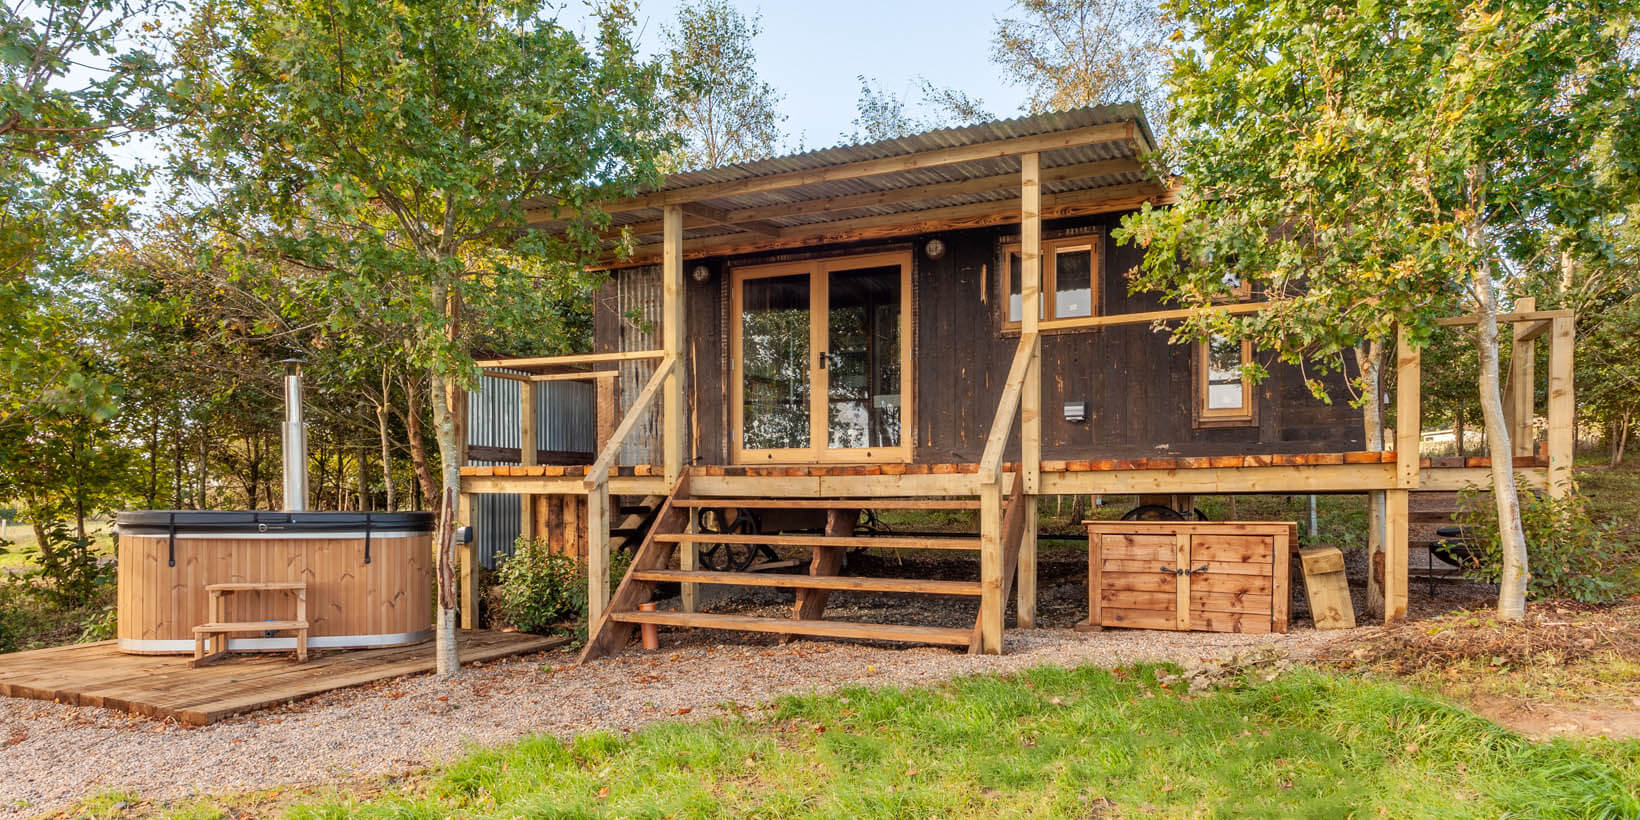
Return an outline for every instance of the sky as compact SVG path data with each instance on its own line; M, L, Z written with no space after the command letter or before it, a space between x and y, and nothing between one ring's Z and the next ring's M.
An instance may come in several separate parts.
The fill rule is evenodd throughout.
M760 13L763 31L755 41L760 76L785 96L782 105L790 144L800 141L807 150L839 144L851 130L862 73L886 90L915 102L920 98L920 76L941 87L953 87L983 101L987 110L1001 118L1022 114L1025 89L1002 82L1000 71L989 59L994 18L1010 14L1009 0L773 0L761 3L739 0L735 4L746 14ZM662 29L675 21L678 0L641 0L641 42L648 55L660 50ZM569 0L559 18L565 25L581 30L586 15L581 0Z

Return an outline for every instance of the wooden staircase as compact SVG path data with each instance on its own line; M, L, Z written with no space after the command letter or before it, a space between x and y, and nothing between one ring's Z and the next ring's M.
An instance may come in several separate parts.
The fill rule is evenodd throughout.
M1023 529L1025 508L1021 481L1013 481L1013 492L1005 501L997 548L1001 551L1001 578L988 593L982 582L907 578L860 577L842 574L845 554L849 549L886 548L968 551L982 558L982 537L855 534L859 510L979 510L980 499L881 498L796 499L692 497L686 476L682 477L653 520L626 575L613 593L602 617L591 628L581 662L622 652L637 624L773 633L782 635L875 640L959 647L981 651L981 615L971 629L822 619L828 596L835 591L964 597L1002 610L1011 591ZM794 588L798 597L790 618L674 611L639 611L638 606L651 600L657 585L667 583ZM681 544L731 543L810 548L809 575L673 569ZM824 534L732 534L687 532L695 510L702 508L753 510L800 509L827 511Z

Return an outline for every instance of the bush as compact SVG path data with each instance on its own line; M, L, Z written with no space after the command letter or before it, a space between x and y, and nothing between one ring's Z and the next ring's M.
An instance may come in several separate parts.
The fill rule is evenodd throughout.
M492 610L499 621L525 632L544 633L556 626L585 623L587 610L586 584L587 568L584 562L563 554L552 552L547 541L521 538L515 544L512 556L503 562L495 573L495 583L489 593ZM610 559L610 589L617 587L631 563L632 554L624 550L615 550Z
M569 556L551 551L546 541L522 538L515 542L513 553L496 571L496 583L491 592L496 617L524 632L541 633L567 621L580 618L586 607L584 576L580 562Z
M114 636L115 623L112 588L105 587L98 590L91 602L78 606L63 606L57 593L48 585L36 577L0 576L0 653L26 650L79 642L106 640Z
M1566 598L1586 603L1605 604L1617 602L1640 591L1640 556L1620 537L1621 527L1619 521L1595 522L1589 514L1585 501L1575 490L1562 500L1527 491L1521 494L1521 520L1528 548L1528 596L1533 599ZM1502 554L1496 508L1490 493L1469 492L1462 495L1458 520L1477 548L1479 560L1464 571L1469 578L1493 584L1501 580Z

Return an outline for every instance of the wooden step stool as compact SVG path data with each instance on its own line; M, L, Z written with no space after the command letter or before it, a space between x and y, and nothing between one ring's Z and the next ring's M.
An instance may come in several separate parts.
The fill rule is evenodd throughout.
M229 635L266 632L291 632L295 633L297 660L304 663L308 660L307 642L310 625L306 613L306 586L304 582L249 582L245 583L225 583L208 585L210 622L193 627L195 637L194 666L201 666L224 659L228 652ZM267 592L287 592L295 597L295 616L293 620L242 621L228 621L226 617L226 599L234 593L244 591ZM206 640L211 642L211 651L208 656L205 651Z

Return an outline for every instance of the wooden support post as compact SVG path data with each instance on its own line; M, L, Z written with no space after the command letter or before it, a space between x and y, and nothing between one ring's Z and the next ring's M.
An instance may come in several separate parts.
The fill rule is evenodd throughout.
M1003 482L982 484L980 488L981 594L979 623L980 629L980 652L984 654L1001 654L1003 648L1004 614L1006 603L1003 597L1003 581L1004 559L1001 538Z
M810 576L835 576L841 574L846 552L844 547L813 547L810 570ZM799 589L797 593L794 617L801 620L819 620L823 613L831 591L818 589ZM850 508L828 510L825 535L829 537L854 536L859 510Z
M677 544L680 571L690 572L698 570L699 543L691 542ZM699 605L699 584L690 582L680 583L680 606L683 612L697 612ZM685 508L684 512L688 517L683 531L690 534L699 533L698 510Z
M1385 542L1383 583L1384 609L1384 620L1385 624L1398 622L1406 617L1408 609L1409 491L1397 489L1385 492L1384 538Z
M1039 498L1035 496L1025 496L1023 500L1025 517L1019 549L1016 582L1017 594L1016 626L1022 629L1034 628L1037 603L1037 522Z
M662 348L666 357L676 361L681 355L684 344L683 212L681 206L671 205L663 209L663 248L662 293L663 297ZM663 419L662 428L664 473L667 484L675 483L682 472L687 427L685 420L684 374L680 361L668 375L663 394Z
M1506 422L1511 441L1512 453L1517 456L1533 456L1535 435L1535 339L1527 338L1531 325L1515 322L1510 324L1513 338L1507 383L1508 391L1504 398ZM1536 311L1535 297L1525 297L1516 302L1516 312L1528 313Z
M1418 486L1420 471L1421 411L1421 351L1411 345L1403 327L1398 333L1397 350L1397 387L1396 392L1397 412L1396 435L1397 467L1397 487L1412 489Z
M478 627L477 618L477 544L470 540L460 546L460 556L459 585L460 625L462 629L474 629ZM472 527L472 494L462 493L458 497L457 517L461 526Z
M1547 472L1548 493L1555 498L1564 498L1571 493L1573 486L1573 466L1575 454L1575 408L1573 347L1575 340L1575 319L1571 317L1559 317L1552 320L1549 357L1548 434L1547 440L1549 461Z
M520 393L520 464L524 466L537 465L539 452L537 433L537 384L529 381L518 382ZM520 538L533 538L535 528L534 505L534 496L524 492L520 497Z
M1021 155L1021 334L1037 334L1041 314L1042 292L1040 155L1034 152ZM1026 495L1033 495L1039 492L1041 452L1042 409L1041 358L1039 345L1033 348L1021 396L1021 471Z
M600 376L595 381L595 410L596 438L594 452L601 452L613 434L620 420L620 381L617 373L612 371L610 376Z
M590 488L587 497L587 510L588 624L599 624L608 603L610 594L609 581L610 539L610 494L607 480L601 480Z

